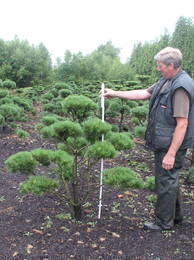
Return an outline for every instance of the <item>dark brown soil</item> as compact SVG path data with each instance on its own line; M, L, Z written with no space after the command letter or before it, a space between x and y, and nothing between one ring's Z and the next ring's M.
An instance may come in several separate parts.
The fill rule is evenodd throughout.
M127 189L123 190L107 186L103 186L103 206L100 220L97 219L99 190L94 190L89 199L90 204L85 207L82 221L78 222L74 221L67 213L69 213L68 208L60 203L58 199L49 193L42 196L29 195L23 196L19 193L19 183L25 179L25 176L18 174L11 174L6 171L4 164L4 160L16 152L30 150L39 147L44 147L50 144L42 140L33 128L34 121L23 124L23 128L27 130L30 134L30 138L26 139L20 139L11 131L1 132L0 147L1 152L0 159L1 174L0 177L0 260L66 260L70 259L83 260L95 259L116 260L194 260L194 205L193 201L194 197L194 188L186 182L187 171L190 162L187 160L184 168L181 173L181 185L184 196L184 211L185 215L184 224L176 227L171 231L154 232L142 230L144 222L154 219L154 204L148 201L148 196L154 193L146 189L142 190ZM153 162L152 154L145 151L142 144L137 144L135 148L127 153L122 154L118 159L105 162L105 167L109 167L114 165L129 166L139 172L144 178L152 174ZM56 216L61 213L66 214L67 219L60 219ZM96 175L99 176L100 165L96 165Z

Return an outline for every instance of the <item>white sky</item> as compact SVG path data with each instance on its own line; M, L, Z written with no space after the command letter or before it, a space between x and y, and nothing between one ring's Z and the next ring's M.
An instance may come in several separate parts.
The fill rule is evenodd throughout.
M194 17L194 7L193 0L186 0L182 1L176 0L84 0L0 0L0 6L1 10L0 19L0 38L6 41L13 40L16 34L20 40L28 40L29 43L37 46L41 41L50 52L53 62L57 56L63 59L64 54L67 49L74 53L81 51L84 55L89 54L97 48L100 44L104 44L111 39L114 46L121 49L121 60L123 61L130 56L133 47L135 43L155 40L161 36L164 32L166 28L171 35L174 30L176 22L180 16L189 17Z

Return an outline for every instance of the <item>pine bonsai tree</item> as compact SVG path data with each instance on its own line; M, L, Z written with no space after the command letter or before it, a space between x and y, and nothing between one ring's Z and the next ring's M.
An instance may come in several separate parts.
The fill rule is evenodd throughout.
M115 185L124 188L142 188L144 187L144 183L142 179L139 174L130 169L126 167L114 167L116 168L106 169L104 172L104 182L109 185Z
M4 81L3 82L3 88L14 89L16 88L16 83L13 81L8 79Z
M112 117L110 118L118 117L119 119L118 128L119 126L119 131L122 131L123 126L123 122L125 117L130 115L130 113L131 109L137 106L137 105L136 101L133 101L121 99L116 99L112 100L107 100L105 104L106 104L107 107L106 112L106 117Z
M51 124L48 124L41 128L41 132L45 138L53 139L57 145L55 150L38 149L27 152L21 152L13 155L8 158L5 163L10 172L19 172L30 176L20 187L21 192L25 193L32 192L40 195L47 191L58 194L59 198L68 203L75 218L80 219L82 215L82 206L87 200L90 191L96 187L94 175L94 167L100 159L108 159L116 157L118 152L124 149L129 149L133 146L130 137L126 134L111 132L111 125L92 116L97 108L97 106L93 101L86 97L77 95L67 97L64 101L63 106L72 117L73 121L69 120L63 121L57 121ZM54 173L53 177L43 176L39 174L38 169L39 164L49 167L55 165ZM105 137L105 141L101 141L102 133Z
M8 90L0 90L0 99L2 98L6 98L4 97L8 96L9 92Z
M0 119L1 123L0 123L2 127L9 126L11 126L12 123L16 122L16 121L21 119L24 113L24 109L18 106L19 105L11 104L2 104L4 105L0 105Z
M147 118L148 112L148 108L145 106L139 106L132 108L130 112L132 116L132 117L137 118L138 118L139 122L139 125L143 126Z

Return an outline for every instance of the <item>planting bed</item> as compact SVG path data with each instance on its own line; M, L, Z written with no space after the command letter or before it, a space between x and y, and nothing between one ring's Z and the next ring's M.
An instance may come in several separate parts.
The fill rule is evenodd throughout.
M194 188L186 182L187 171L190 162L186 159L185 168L181 171L180 179L184 197L184 208L185 218L182 226L176 226L173 231L152 232L142 230L143 224L147 221L152 220L154 215L154 207L151 198L154 193L147 189L139 190L127 189L123 190L108 186L103 186L103 202L101 220L97 220L98 210L98 204L99 188L94 189L87 203L84 208L84 213L82 221L76 222L69 213L68 207L51 194L46 194L42 196L29 195L23 196L19 193L19 183L23 181L25 176L18 174L11 174L7 172L4 164L4 160L16 152L29 150L40 147L51 147L48 141L42 140L34 129L33 125L36 118L26 123L21 126L30 133L30 138L26 139L21 139L8 130L1 134L0 145L0 167L1 171L0 180L0 260L38 260L42 259L47 260L66 260L70 259L83 260L95 259L116 260L194 260L194 205L193 201L194 197ZM105 161L105 167L120 166L128 166L139 172L143 178L152 175L153 167L153 155L144 150L143 144L136 144L133 150L125 152L116 159ZM100 172L100 165L96 165L95 172L97 180Z

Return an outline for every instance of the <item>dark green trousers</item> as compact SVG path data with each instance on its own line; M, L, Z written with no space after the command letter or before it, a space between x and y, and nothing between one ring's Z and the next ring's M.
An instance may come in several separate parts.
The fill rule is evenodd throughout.
M175 220L180 221L183 217L181 205L181 192L179 188L179 180L178 171L182 168L184 159L185 158L186 150L181 150L177 152L175 162L173 169L169 170L165 170L162 166L162 161L167 152L163 151L159 151L155 152L155 169L156 189L157 199L155 211L156 223L165 229L169 229L173 227Z

